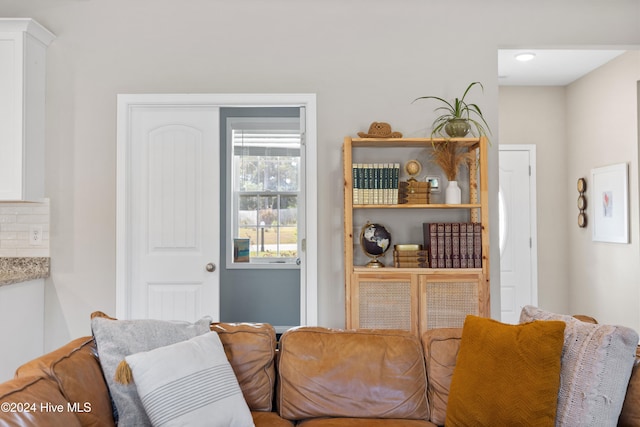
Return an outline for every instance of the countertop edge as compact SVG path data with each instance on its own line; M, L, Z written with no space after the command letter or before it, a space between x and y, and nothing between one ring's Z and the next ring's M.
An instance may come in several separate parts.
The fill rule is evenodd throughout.
M9 285L39 279L47 278L50 274L50 257L0 257L0 286Z

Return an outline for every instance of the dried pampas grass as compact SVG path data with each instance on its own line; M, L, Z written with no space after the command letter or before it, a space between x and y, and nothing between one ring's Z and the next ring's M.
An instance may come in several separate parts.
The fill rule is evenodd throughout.
M464 148L458 146L455 142L448 141L440 144L434 144L432 155L433 161L442 169L446 176L448 181L455 181L457 176L458 171L461 165L469 166L470 163L476 160L475 153L468 151Z

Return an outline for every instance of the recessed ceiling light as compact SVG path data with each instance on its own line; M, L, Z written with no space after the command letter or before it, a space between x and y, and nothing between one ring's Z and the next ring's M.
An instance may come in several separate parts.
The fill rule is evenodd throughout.
M535 58L536 55L534 53L528 52L523 52L525 53L520 53L515 55L516 60L523 62L526 62L531 60Z

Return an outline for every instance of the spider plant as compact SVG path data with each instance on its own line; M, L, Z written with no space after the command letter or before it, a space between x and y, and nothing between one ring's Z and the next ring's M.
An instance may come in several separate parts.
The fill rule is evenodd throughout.
M477 85L484 90L481 82L472 82L466 89L461 98L455 98L452 103L440 97L434 96L425 96L417 98L413 102L423 99L433 99L439 101L444 104L433 111L445 112L435 119L432 125L432 137L436 134L442 135L443 130L448 133L450 137L459 136L465 136L471 126L467 127L464 134L452 135L449 131L453 132L449 126L450 122L462 120L473 126L478 136L486 136L490 131L489 127L483 116L481 109L477 104L465 102L465 99L471 88Z

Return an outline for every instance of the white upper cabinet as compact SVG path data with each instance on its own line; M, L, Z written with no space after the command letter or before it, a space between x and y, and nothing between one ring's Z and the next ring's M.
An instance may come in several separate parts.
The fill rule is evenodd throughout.
M45 107L46 49L56 36L32 19L17 18L15 19L0 19L0 201L21 201L38 200L44 198Z

